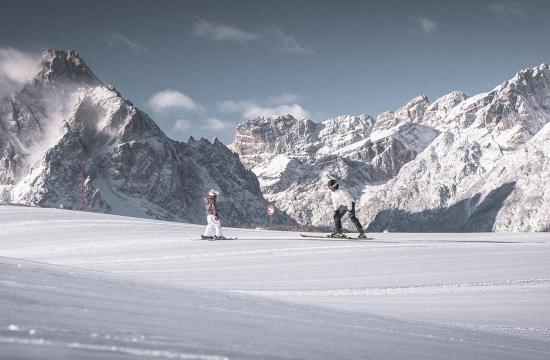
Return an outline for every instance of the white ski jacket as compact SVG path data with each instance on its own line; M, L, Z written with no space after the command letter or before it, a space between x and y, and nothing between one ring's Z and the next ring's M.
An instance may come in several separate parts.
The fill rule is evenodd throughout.
M331 191L331 198L334 211L338 210L341 206L345 206L349 210L353 209L352 208L352 204L354 201L353 197L352 197L348 191L340 187L339 189L335 191Z

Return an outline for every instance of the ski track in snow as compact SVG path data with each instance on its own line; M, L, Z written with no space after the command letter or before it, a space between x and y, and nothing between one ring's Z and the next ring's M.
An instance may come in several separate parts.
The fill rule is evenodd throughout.
M323 358L362 359L374 356L383 359L546 359L550 357L550 237L546 234L373 234L373 241L312 239L300 238L297 233L224 228L227 236L238 236L240 240L220 241L197 241L203 226L62 210L0 206L0 274L0 354L4 349L8 359L19 359L16 354L26 353L28 359L55 358L117 359L136 358L194 359L319 359Z
M534 279L530 280L513 280L464 284L449 284L388 288L356 288L346 289L310 290L306 291L296 290L279 290L273 291L251 290L229 290L231 291L246 294L266 296L285 297L292 297L297 296L301 297L310 296L329 296L333 297L344 296L377 296L423 294L434 294L464 292L489 291L495 291L507 288L514 290L539 289L550 289L550 279Z
M41 339L30 339L14 337L6 337L0 336L0 344L11 344L36 346L59 347L65 347L69 349L76 349L88 351L96 351L102 353L106 356L110 353L117 355L122 354L135 355L133 356L166 359L199 360L228 360L230 358L210 355L184 353L162 350L137 348L109 345L84 344L76 342L69 343L59 342L53 342L49 340Z

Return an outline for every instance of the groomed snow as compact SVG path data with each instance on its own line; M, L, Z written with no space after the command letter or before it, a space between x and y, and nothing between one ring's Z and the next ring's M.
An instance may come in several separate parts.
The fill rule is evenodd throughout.
M544 233L428 234L375 234L372 241L305 239L293 233L235 229L225 229L226 236L238 236L239 240L209 242L196 240L204 228L200 226L81 212L0 205L0 359L15 359L335 359L549 359L550 352L550 236Z

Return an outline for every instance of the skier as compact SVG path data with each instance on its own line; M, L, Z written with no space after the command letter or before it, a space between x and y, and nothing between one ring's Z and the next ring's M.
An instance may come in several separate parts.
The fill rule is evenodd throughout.
M219 192L211 188L208 193L208 197L204 199L207 212L207 225L203 235L201 235L201 238L211 240L225 239L222 234L218 207L217 200ZM211 229L215 230L215 235L211 236L210 237L209 233Z
M343 232L341 220L347 211L350 219L359 233L359 238L368 238L365 234L362 226L355 214L355 204L354 200L347 190L341 188L336 180L331 179L327 185L331 192L331 198L333 205L334 214L335 232L328 236L334 238L343 238L347 237Z

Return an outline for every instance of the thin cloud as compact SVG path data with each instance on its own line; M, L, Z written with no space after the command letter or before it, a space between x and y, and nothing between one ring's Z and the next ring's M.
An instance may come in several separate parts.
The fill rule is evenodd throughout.
M215 131L228 129L232 127L233 123L229 122L223 121L217 118L211 117L212 118L208 118L205 122L205 128L209 130L213 130Z
M261 35L239 29L235 27L207 21L197 16L193 24L193 32L196 36L216 41L227 41L240 43L244 43L256 40Z
M122 44L122 45L126 46L132 50L137 54L141 54L149 52L147 51L149 50L137 42L128 38L128 37L118 33L113 33L111 37L107 39L107 42L110 47L114 47L118 44Z
M486 9L495 16L501 18L523 18L527 16L527 11L521 6L519 2L509 1L501 2L490 4Z
M232 26L208 21L197 16L193 24L193 34L198 37L209 40L219 42L230 42L242 44L251 43L262 43L274 51L279 53L296 54L313 54L314 50L309 47L301 45L294 37L286 33L279 27L274 27L257 32L249 31Z
M177 120L176 120L173 126L173 131L181 132L185 132L189 130L190 129L192 124L190 121L183 119L179 119Z
M260 103L254 100L246 100L240 101L228 100L218 104L218 108L221 112L232 113L240 113L242 118L248 120L260 117L271 117L276 116L291 115L296 118L311 118L311 113L303 108L300 104L283 100L297 100L302 98L292 94L284 94L277 97L271 97Z
M154 110L158 112L166 110L175 109L180 109L189 111L198 112L202 111L201 106L197 103L190 97L178 91L170 89L166 89L153 95L148 101L148 105Z
M274 107L265 107L257 106L246 109L242 114L245 119L253 119L259 117L269 117L276 116L291 115L296 118L310 118L311 116L309 112L304 109L301 105L297 104L293 104L289 105L282 105Z
M293 36L286 34L282 29L278 27L274 27L266 33L266 37L272 44L273 49L278 52L282 53L297 54L312 54L315 52L309 47L300 45Z
M433 20L427 17L421 16L416 19L417 24L422 32L426 34L430 34L437 30L437 23Z
M0 48L0 98L2 98L22 87L24 83L33 79L39 71L39 67L41 56L36 54L31 54L11 48Z
M293 103L297 103L302 102L305 100L302 96L294 94L288 93L286 93L279 96L268 97L266 101L269 105L275 105L273 106Z
M218 107L219 111L227 113L237 113L242 112L246 109L254 106L258 106L256 102L252 100L237 101L231 100L227 100L218 104Z

